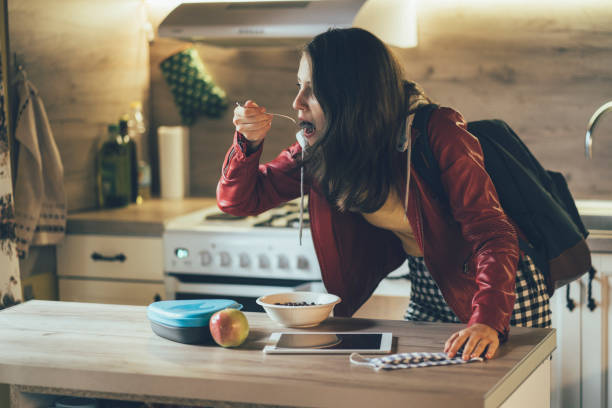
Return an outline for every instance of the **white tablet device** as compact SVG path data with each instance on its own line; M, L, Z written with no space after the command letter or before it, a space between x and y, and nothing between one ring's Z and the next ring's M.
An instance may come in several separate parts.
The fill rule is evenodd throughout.
M374 333L352 332L347 333L325 332L273 332L270 337L271 344L264 347L263 352L269 354L301 354L305 353L310 354L349 354L355 352L367 354L384 354L390 352L392 343L392 333Z

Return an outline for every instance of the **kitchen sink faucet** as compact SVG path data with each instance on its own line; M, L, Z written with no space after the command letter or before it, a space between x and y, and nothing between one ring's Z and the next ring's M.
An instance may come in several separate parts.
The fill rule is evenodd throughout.
M592 116L589 121L587 130L586 134L585 145L585 154L587 159L592 158L592 133L600 117L606 112L612 109L612 101L609 101L598 108Z

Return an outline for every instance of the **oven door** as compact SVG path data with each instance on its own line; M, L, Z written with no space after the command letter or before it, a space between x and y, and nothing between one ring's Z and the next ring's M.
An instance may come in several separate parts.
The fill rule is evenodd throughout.
M321 281L291 280L283 279L247 278L210 275L202 275L170 273L165 276L165 283L166 295L168 299L211 299L220 298L233 300L243 305L243 311L258 312L264 312L263 308L256 303L256 298L274 293L297 291L312 291L326 293L325 289Z

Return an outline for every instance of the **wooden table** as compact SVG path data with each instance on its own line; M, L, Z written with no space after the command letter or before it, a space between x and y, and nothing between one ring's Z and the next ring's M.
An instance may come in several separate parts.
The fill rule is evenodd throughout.
M555 331L550 329L513 329L510 339L500 350L498 358L481 363L377 372L368 367L351 365L347 355L266 355L261 352L272 331L298 331L280 327L264 314L246 312L251 330L247 340L240 348L226 349L216 346L185 345L160 338L151 331L144 307L63 302L31 301L0 312L0 382L11 384L12 405L21 407L40 406L41 401L49 402L52 395L74 395L116 399L212 406L250 406L257 405L358 407L362 406L473 407L512 406L538 406L549 399L550 354L555 347ZM330 318L321 325L306 331L358 331L367 332L392 331L394 338L393 352L440 351L446 338L461 325L381 320Z

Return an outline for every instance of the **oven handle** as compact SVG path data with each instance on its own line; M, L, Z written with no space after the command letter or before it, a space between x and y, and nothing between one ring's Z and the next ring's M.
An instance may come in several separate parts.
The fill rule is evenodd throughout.
M202 283L184 283L173 277L166 277L172 280L173 289L175 293L188 293L206 295L241 296L242 297L258 297L274 293L287 292L295 291L297 287L275 286L252 285L230 284Z

